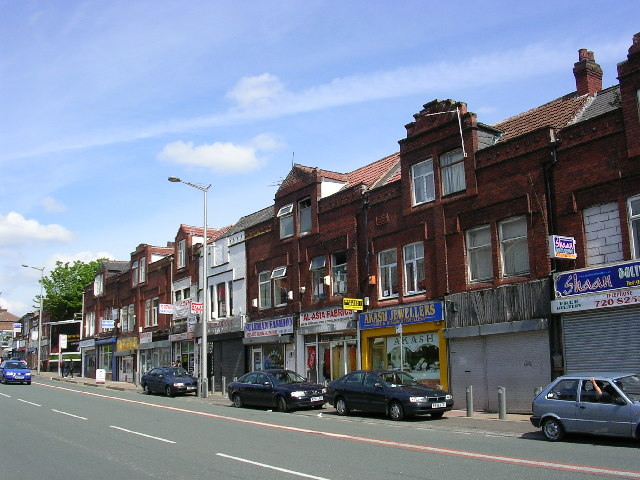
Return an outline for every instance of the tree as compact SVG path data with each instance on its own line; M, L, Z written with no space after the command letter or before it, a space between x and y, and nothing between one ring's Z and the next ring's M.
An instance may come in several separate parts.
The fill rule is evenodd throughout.
M57 261L56 266L42 281L45 292L43 308L45 312L50 314L53 321L69 320L73 318L74 313L79 313L82 309L82 300L84 288L94 281L95 275L104 259L99 259L88 263L77 261L72 263ZM39 296L36 296L36 303L39 304Z

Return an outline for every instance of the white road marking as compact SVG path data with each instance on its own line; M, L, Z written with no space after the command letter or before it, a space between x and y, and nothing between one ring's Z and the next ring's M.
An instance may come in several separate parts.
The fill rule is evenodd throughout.
M110 428L116 429L124 432L144 437L148 438L153 439L167 443L176 444L176 443L177 442L166 439L159 437L154 436L126 429L121 427L115 426L110 426Z
M11 398L11 396L3 393L0 393L0 397L1 396L8 398Z
M306 429L264 422L248 420L210 413L196 411L178 407L164 406L151 403L95 393L76 390L70 388L44 384L38 385L85 395L104 398L128 403L146 406L222 420L299 433L330 437L376 445L450 456L456 456L486 461L519 465L537 468L542 468L581 473L586 473L640 479L640 471L634 471L574 464L488 454L483 453L399 442L387 441L380 439L355 436L347 434L337 434L320 430Z
M21 399L17 399L17 401L18 401L32 405L39 407L43 406L42 405L25 400Z
M291 470L254 461L221 453L218 453L215 455L253 465L269 469L302 477L309 478L317 480L329 480L324 477L320 477Z
M83 420L87 420L87 418L85 417L75 415L67 412L61 411L54 409L50 409L54 412L58 413L75 418Z

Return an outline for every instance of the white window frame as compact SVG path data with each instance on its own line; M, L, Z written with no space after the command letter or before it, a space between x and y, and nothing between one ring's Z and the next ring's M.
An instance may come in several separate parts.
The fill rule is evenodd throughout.
M139 283L145 283L146 281L146 259L147 258L143 257L139 259Z
M186 265L186 239L182 239L179 243L178 246L178 263L177 268L184 268Z
M280 208L276 217L279 218L280 228L280 239L292 237L294 235L293 202Z
M139 263L136 259L136 261L132 262L131 269L131 276L132 284L133 286L137 286L139 281Z
M272 271L271 277L273 284L272 291L274 296L273 301L275 307L282 306L287 304L288 296L288 291L287 278L286 274L287 268L286 266L282 266L277 268Z
M424 246L423 242L416 242L403 246L404 275L404 286L406 295L412 295L426 292L426 288L420 288L420 284L426 285L425 263L424 254ZM409 288L411 284L415 288Z
M442 194L443 196L465 190L466 186L464 157L462 149L459 149L446 153L440 156L440 171L442 190Z
M151 326L152 318L151 319L152 313L152 308L151 310L152 300L148 298L145 302L145 327L149 327Z
M271 277L271 271L264 271L260 272L258 276L259 290L258 300L260 309L267 309L272 307L272 300Z
M433 169L433 158L428 159L411 166L411 198L414 206L432 202L436 199L436 190ZM423 173L417 174L416 171L420 168L424 168L427 170Z
M530 270L528 243L528 230L525 216L521 216L507 219L499 222L498 226L500 242L500 247L502 274L503 277L521 276L529 274ZM513 256L512 249L519 249L526 254L526 269L521 268L519 269L514 266L510 265L511 259ZM523 235L519 235L505 238L504 226L518 222L523 223L525 231Z
M86 337L92 337L95 333L95 311L91 311L86 313L85 318L85 329Z
M630 197L627 201L628 217L630 241L631 253L631 258L636 259L640 259L640 195ZM640 95L640 89L639 91L639 97Z
M310 262L309 269L311 273L312 299L315 300L319 300L327 298L328 294L328 290L325 285L324 280L326 273L326 256L323 255L312 258Z
M94 295L100 295L104 294L104 273L100 273L95 276L94 283Z
M397 250L395 248L382 251L378 253L379 294L379 298L393 298L399 296L397 265ZM393 260L391 261L387 261L386 256L392 254Z
M341 252L336 252L331 255L331 268L332 296L344 296L348 293L347 270L347 251L339 251ZM344 256L344 261L338 264L337 255Z
M309 196L298 201L298 231L300 235L304 235L310 233L312 229L311 203L311 199Z
M228 310L227 299L227 282L220 282L215 285L215 296L216 302L215 309L217 318L224 318L229 316ZM220 294L222 290L222 296Z
M156 297L152 299L152 326L157 326L158 324L158 319L159 301L159 297Z
M490 225L484 225L468 229L465 234L467 253L467 268L468 282L473 283L487 281L493 279L493 266L492 247L491 230ZM488 275L481 275L478 266L481 260L488 261L490 266L490 271ZM478 233L486 234L487 239L481 243L478 243Z

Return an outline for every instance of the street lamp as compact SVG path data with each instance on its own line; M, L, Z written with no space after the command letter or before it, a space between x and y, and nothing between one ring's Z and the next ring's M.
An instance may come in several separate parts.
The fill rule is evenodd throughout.
M40 303L39 312L38 329L37 352L37 374L41 374L41 340L42 332L43 310L43 274L45 267L35 267L23 264L22 267L35 269L40 271L41 275L40 284L40 298L39 296Z
M208 319L208 297L207 274L208 261L207 248L208 239L207 234L207 193L211 185L196 184L184 181L177 177L169 177L168 180L175 183L181 183L197 189L204 192L204 203L203 262L202 280L203 296L203 307L202 338L200 379L199 382L202 398L208 397L208 379L207 375L208 371L207 359L208 349L207 331Z

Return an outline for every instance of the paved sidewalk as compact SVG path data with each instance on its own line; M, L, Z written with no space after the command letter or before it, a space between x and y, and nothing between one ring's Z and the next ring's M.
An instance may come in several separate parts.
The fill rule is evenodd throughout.
M140 386L128 382L108 381L104 383L97 383L94 378L73 376L75 377L61 377L55 372L41 372L40 377L67 383L71 383L101 388L123 391L142 391ZM527 428L532 428L529 422L529 414L506 414L505 419L501 420L497 412L473 412L473 416L468 418L465 410L454 410L447 412L445 416L451 419L465 420L472 422L477 420L494 421L488 423L521 422L526 422ZM209 395L206 400L207 402L223 405L230 405L230 400L220 392L214 392ZM38 375L34 373L33 377L37 379ZM523 425L519 425L518 430L522 429ZM333 407L325 406L327 410Z

